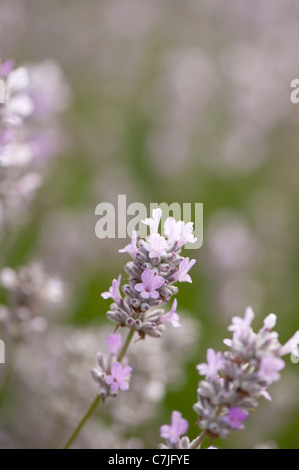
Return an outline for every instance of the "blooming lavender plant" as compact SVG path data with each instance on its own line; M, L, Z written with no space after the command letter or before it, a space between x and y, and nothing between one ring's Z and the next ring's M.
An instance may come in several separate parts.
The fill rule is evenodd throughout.
M166 322L170 322L174 327L179 326L179 318L175 311L177 304L175 300L170 312L166 316L164 310L157 307L168 302L174 294L178 293L178 288L173 284L177 281L184 282L193 282L188 272L195 263L195 259L183 258L180 254L181 248L188 242L195 243L196 239L192 232L194 224L181 221L176 222L173 217L166 218L164 229L167 239L161 236L158 232L162 212L160 208L153 210L152 218L148 218L143 221L151 230L145 241L140 239L137 247L137 234L133 231L131 243L119 252L126 252L134 259L126 264L125 269L129 276L129 283L122 286L125 297L121 297L120 290L121 277L114 279L109 291L102 294L103 299L112 298L114 302L107 313L108 319L120 326L129 328L138 332L140 338L145 338L146 334L157 338L161 337Z
M160 208L153 210L152 218L146 218L143 222L150 227L150 235L146 237L146 241L140 240L137 248L137 233L133 231L131 243L119 252L128 252L134 260L127 263L125 269L129 276L129 283L122 286L125 297L120 294L121 275L112 281L112 285L108 291L101 293L104 299L110 298L114 301L106 315L113 322L122 327L126 327L130 330L126 340L116 358L110 353L108 359L100 352L98 356L98 367L92 371L92 376L100 385L99 393L67 442L64 448L69 448L87 421L92 415L103 397L116 395L119 389L126 390L130 387L125 379L132 371L131 367L121 364L126 354L134 333L138 332L140 339L144 339L146 335L160 339L166 323L171 323L175 328L180 326L179 317L176 311L177 303L175 299L169 312L165 314L164 309L156 309L156 307L168 302L179 290L172 284L178 280L192 282L188 272L195 262L179 255L181 248L188 242L195 243L196 239L192 233L194 224L190 223L186 224L182 221L176 222L172 216L166 219L164 228L167 240L158 233L159 226L162 215ZM112 344L117 341L114 337Z
M194 406L194 410L199 416L198 425L213 439L220 437L227 437L233 429L242 429L248 416L248 411L255 408L258 404L257 399L261 395L271 401L267 388L280 378L279 371L284 368L285 364L281 356L292 353L299 343L299 330L283 347L279 342L278 333L271 330L276 325L276 317L273 313L266 317L263 326L258 333L254 333L251 327L254 314L251 308L247 308L244 318L234 317L228 330L233 331L233 338L224 340L224 342L230 349L222 354L208 349L207 364L198 364L197 368L200 374L205 374L206 378L200 381L198 391L198 401Z
M253 332L251 325L254 315L252 308L247 307L244 318L234 317L229 330L233 332L233 338L224 340L224 342L230 349L223 353L208 349L207 354L207 363L201 363L196 367L200 375L205 375L205 379L200 381L197 392L198 402L192 407L198 416L198 426L204 431L191 444L186 436L180 439L180 434L174 422L171 426L173 439L168 439L168 448L198 448L208 435L211 441L217 438L227 438L232 430L242 430L249 415L249 411L256 408L258 404L257 398L263 395L266 399L271 400L268 390L269 385L280 379L279 371L284 368L285 364L281 357L296 350L299 343L299 331L297 331L283 347L278 340L278 333L272 330L276 323L276 315L270 314L265 318L263 326L257 334ZM161 427L161 437L168 437Z

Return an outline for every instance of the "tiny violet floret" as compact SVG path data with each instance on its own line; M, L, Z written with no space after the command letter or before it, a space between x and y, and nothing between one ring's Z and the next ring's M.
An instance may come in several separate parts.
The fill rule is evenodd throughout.
M274 382L279 380L280 376L279 371L285 367L285 362L280 358L273 356L269 354L262 357L260 361L260 365L258 373L259 377L265 382L269 385Z
M160 431L160 436L163 438L168 440L170 444L175 445L178 441L181 435L187 432L189 425L188 421L186 419L182 418L182 414L178 411L173 411L171 419L171 425L165 425L161 426Z
M175 298L174 301L170 311L166 314L161 317L160 320L163 323L170 322L174 328L180 327L182 325L178 322L180 321L179 315L176 312L177 305L177 301Z
M162 210L159 208L152 210L152 218L147 218L141 222L150 227L150 235L156 234L158 233L158 229L162 215Z
M156 258L161 257L167 255L166 249L168 248L168 244L164 237L158 234L154 234L148 237L148 241L144 244L145 249L149 252L149 257L152 258Z
M155 271L148 269L146 269L141 275L142 282L135 285L135 290L140 293L142 298L146 299L150 298L157 299L159 296L159 292L156 290L164 285L165 281L163 277L157 275Z
M195 258L190 261L189 262L189 257L185 257L180 263L178 271L173 276L174 279L180 282L187 282L192 283L192 280L189 274L187 274L188 272L195 263L196 262Z
M118 250L120 254L121 253L126 253L126 252L133 258L134 258L137 252L137 232L133 230L132 235L131 243L129 244L123 249Z
M233 429L241 429L244 427L243 422L247 420L249 413L241 408L239 407L231 407L228 414L224 417L224 419L229 426Z
M207 363L202 363L197 365L196 367L200 375L205 375L210 378L217 377L218 377L218 372L222 365L222 355L221 351L216 353L211 347L207 351Z
M131 373L132 369L130 366L122 366L121 363L120 363L116 361L112 364L111 369L111 374L107 376L105 380L106 384L110 385L111 392L116 393L119 389L124 391L129 389L129 384L127 380L124 379Z
M100 295L105 299L112 298L117 304L121 303L122 299L119 289L121 280L121 276L120 274L117 280L115 278L112 282L112 286L110 287L108 292L104 292Z

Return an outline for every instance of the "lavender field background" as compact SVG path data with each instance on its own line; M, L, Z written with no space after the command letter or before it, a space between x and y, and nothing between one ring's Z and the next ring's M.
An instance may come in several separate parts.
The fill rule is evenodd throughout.
M16 65L39 64L48 67L43 80L44 90L49 89L47 106L57 110L57 117L39 142L40 160L35 163L44 179L26 210L20 207L6 231L1 227L1 267L17 268L35 261L42 263L49 276L63 283L61 300L48 313L48 329L19 346L5 397L0 399L0 448L26 448L61 447L96 392L90 373L99 351L114 328L105 316L109 304L100 296L123 269L127 257L117 252L129 242L123 239L98 239L95 234L95 207L101 202L117 203L117 194L127 194L127 203L180 202L204 202L204 242L202 248L185 254L198 260L192 270L192 284L181 285L178 300L182 328L169 330L162 339L141 341L130 348L136 374L130 390L99 409L75 443L77 448L155 448L160 441L159 427L168 422L172 409L180 410L190 423L189 437L195 438L198 433L193 405L196 400L198 377L195 365L205 360L207 346L221 350L233 315L243 315L246 306L251 305L256 315L254 326L259 327L264 317L272 311L278 316L277 326L282 344L298 329L299 295L299 183L299 108L290 101L290 82L299 77L298 40L299 3L295 0L225 0L88 0L43 1L2 0L0 6L0 60L15 59ZM281 380L271 386L272 403L261 398L259 407L249 418L244 430L216 443L221 448L299 448L299 363L292 363L288 356ZM14 352L8 340L1 333L6 345L6 365L0 365L0 379L4 381ZM1 288L0 303L5 305L8 296Z

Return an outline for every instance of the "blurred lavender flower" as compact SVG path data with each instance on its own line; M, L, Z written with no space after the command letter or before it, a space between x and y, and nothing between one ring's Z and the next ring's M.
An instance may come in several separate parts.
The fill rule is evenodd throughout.
M222 364L222 353L220 352L216 353L213 349L209 348L207 352L207 363L198 364L197 367L196 367L200 375L205 375L210 378L217 377L219 369L221 368Z
M0 276L0 283L5 288L8 293L8 306L0 305L0 321L7 334L14 339L25 339L35 333L46 330L48 321L44 314L50 311L62 301L63 297L63 284L58 278L52 277L47 274L41 264L34 263L20 268L16 271L7 267L2 269Z
M150 234L145 241L140 240L137 249L136 245L137 237L135 231L132 236L132 242L120 252L128 252L134 260L127 263L124 270L130 275L129 284L125 284L122 288L126 298L121 297L119 292L120 278L114 280L109 291L102 293L102 297L107 298L111 297L114 301L107 313L108 318L119 325L137 330L142 339L147 335L159 338L164 328L164 323L169 322L175 327L180 326L178 316L175 312L176 303L168 314L164 315L164 310L151 310L151 308L168 302L178 290L173 284L176 280L181 281L193 282L188 272L195 262L179 255L182 246L186 243L196 241L192 231L193 227L192 223L185 224L181 221L177 222L171 217L165 221L165 231L169 238L167 240L158 233L162 213L161 209L155 209L151 218L147 218L143 222L150 227Z
M286 365L280 356L293 352L299 342L299 330L283 347L278 340L278 334L272 330L276 322L276 317L273 313L266 317L263 326L258 333L254 333L250 325L255 315L251 308L247 308L244 318L234 317L228 330L233 331L233 338L224 340L224 343L231 348L222 355L210 349L208 353L208 363L197 366L199 374L206 374L206 379L200 381L198 391L198 401L193 407L199 418L198 423L200 428L204 430L213 440L217 437L228 437L231 430L243 428L243 422L248 418L248 410L255 408L258 404L256 398L262 395L271 401L271 398L267 390L268 386L280 378L279 371Z
M161 426L160 431L160 436L168 441L172 445L176 445L179 440L180 436L186 432L189 428L189 424L187 420L183 418L181 413L177 411L173 411L171 419L171 425L165 425Z
M0 166L1 170L0 177L0 228L7 225L16 220L16 216L32 199L36 191L42 182L41 168L37 169L43 156L58 153L61 132L57 125L57 114L66 108L69 101L70 90L63 79L62 72L56 63L48 61L33 66L14 68L14 62L10 60L3 63L0 67L0 78L4 81L5 101L0 106Z
M122 338L120 334L117 334L115 333L106 338L106 342L108 346L109 352L110 355L114 355L116 356L120 350L122 346Z
M243 422L247 420L249 413L241 408L239 407L231 407L229 410L228 414L225 416L224 421L228 424L231 429L243 429L244 425L243 426Z

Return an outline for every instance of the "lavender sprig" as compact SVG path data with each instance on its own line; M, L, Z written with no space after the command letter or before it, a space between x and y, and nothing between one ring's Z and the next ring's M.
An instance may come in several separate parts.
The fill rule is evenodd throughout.
M135 332L143 339L148 335L160 339L166 323L171 323L173 327L180 327L179 317L176 311L177 303L175 299L169 312L165 313L163 309L155 308L170 301L172 296L178 292L178 288L172 285L176 282L193 282L188 272L196 261L179 256L182 247L187 243L195 243L197 239L192 235L193 223L190 222L186 224L182 221L177 221L172 217L167 218L164 225L165 238L158 233L159 226L162 215L161 209L154 209L152 218L148 218L143 221L150 229L150 234L145 240L140 240L137 248L137 233L133 231L131 243L119 251L128 253L134 260L127 263L125 269L129 276L129 283L122 286L125 297L120 294L121 275L114 279L109 290L101 294L104 299L110 298L114 301L106 315L108 319L120 326L128 328L129 332L125 343L115 360L110 350L109 357L100 352L98 356L98 367L92 371L92 376L99 384L99 390L95 399L67 442L64 448L69 448L97 407L101 400L110 396L115 397L119 389L127 390L129 385L125 378L132 370L128 365L122 366L122 362ZM116 336L111 342L117 341Z
M253 311L250 307L246 309L244 318L236 317L232 318L232 324L228 329L233 332L233 337L223 341L230 348L223 353L208 349L207 354L207 362L199 364L197 368L200 375L205 375L205 379L200 381L197 392L198 402L192 407L198 416L197 424L204 431L190 444L185 435L182 439L179 433L175 434L176 426L172 425L176 440L169 440L165 448L188 448L192 449L199 448L204 440L208 435L212 443L217 438L227 438L232 430L242 430L249 415L249 411L254 409L258 406L257 398L263 395L266 399L271 400L268 388L272 383L280 379L280 371L285 367L285 363L280 357L295 352L299 343L299 330L295 333L285 345L281 345L278 339L278 333L272 330L276 323L276 315L270 314L265 319L262 327L257 334L252 330L251 325L254 315Z
M164 225L164 230L167 240L157 232L162 214L161 209L154 209L152 218L145 219L144 223L150 227L150 235L145 240L140 240L137 248L137 234L133 231L131 243L119 252L129 252L133 260L126 264L125 269L129 276L129 283L122 286L125 297L123 298L120 293L121 276L114 280L108 292L101 293L103 298L112 298L114 302L107 313L108 319L120 326L135 330L142 339L147 335L160 338L167 322L171 322L173 326L179 326L179 318L175 311L176 301L169 313L165 315L164 310L158 307L170 301L173 295L178 292L178 288L174 286L174 282L193 282L188 272L195 263L195 259L183 258L180 254L181 248L187 243L193 243L197 241L192 232L194 226L191 222L186 224L181 221L176 222L172 217L167 218Z

